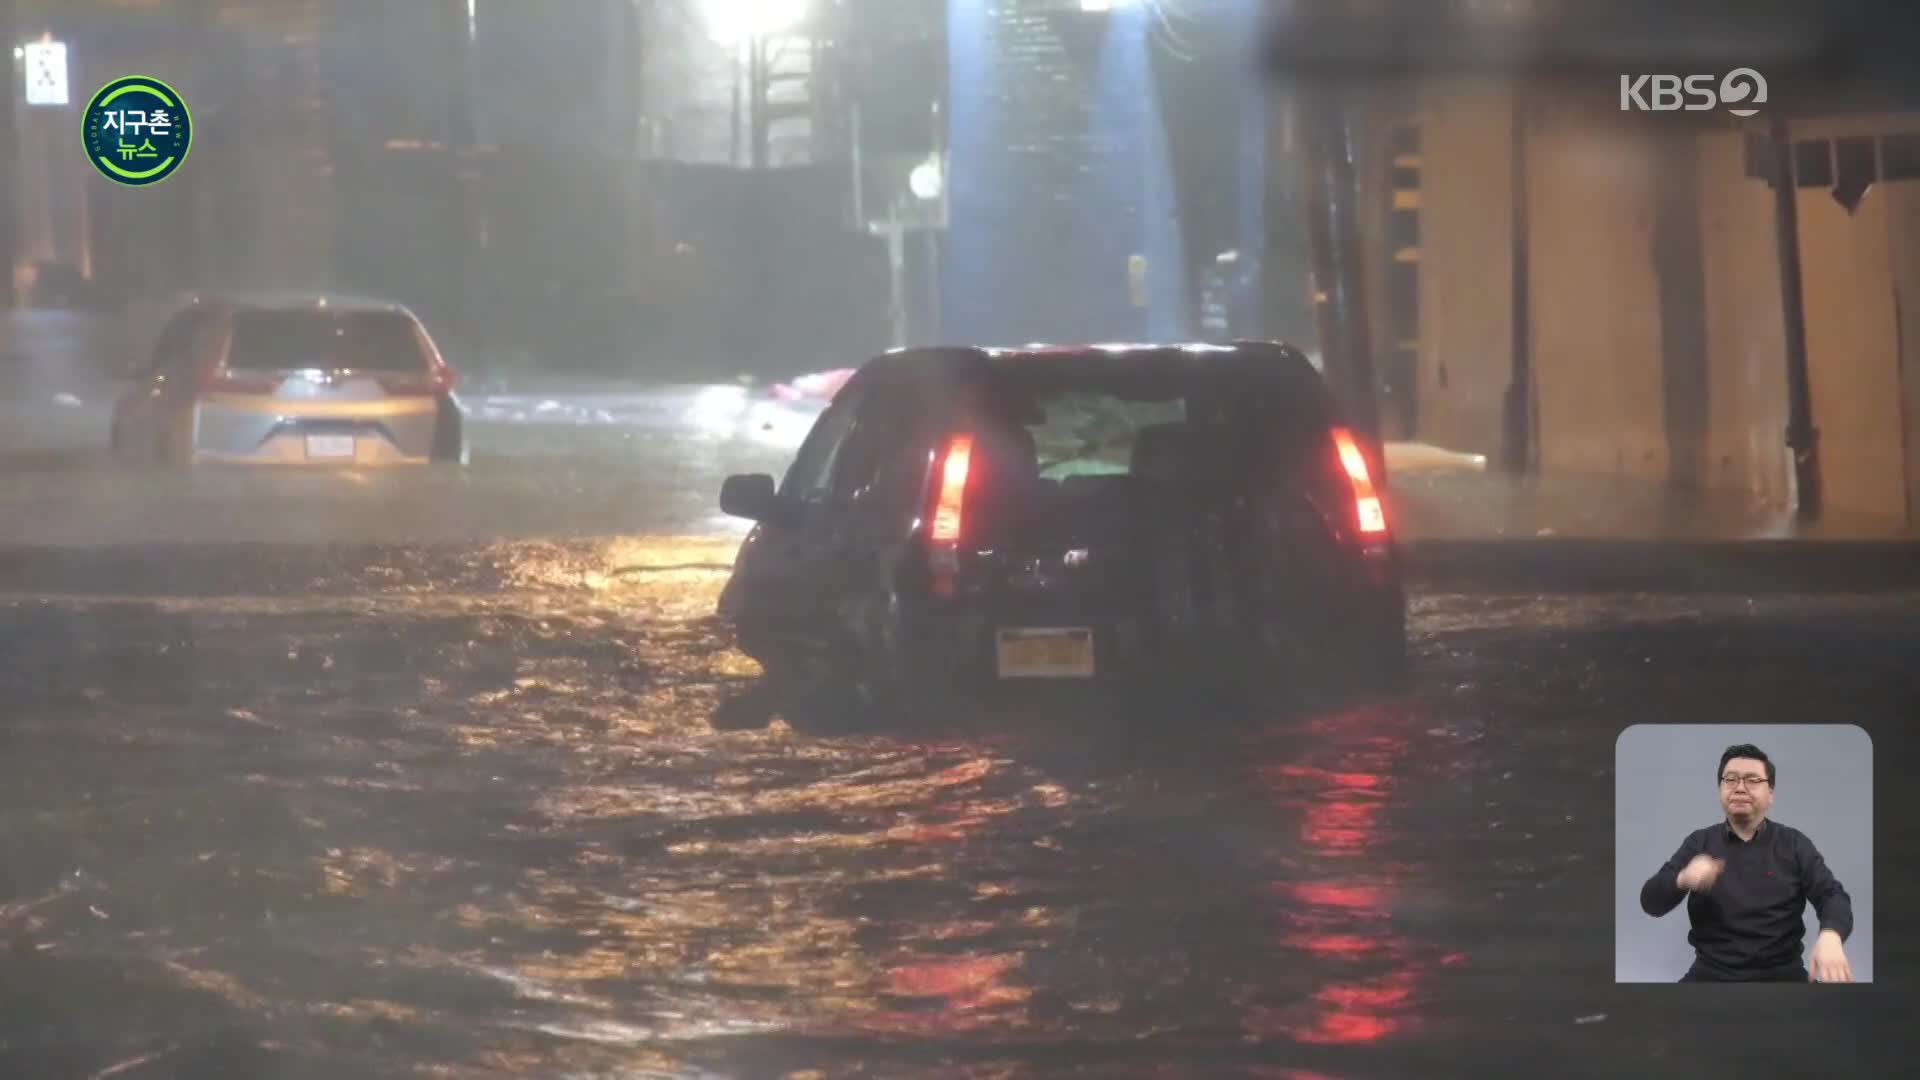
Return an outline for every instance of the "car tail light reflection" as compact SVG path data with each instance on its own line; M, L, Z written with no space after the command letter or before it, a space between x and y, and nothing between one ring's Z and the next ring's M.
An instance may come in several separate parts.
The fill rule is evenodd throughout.
M1359 526L1362 535L1377 536L1387 532L1387 524L1382 501L1372 481L1367 461L1351 431L1345 428L1334 428L1332 437L1354 495Z
M950 440L939 465L937 486L930 518L930 566L933 592L942 597L955 595L957 587L958 563L958 545L962 532L965 496L971 470L973 440L970 435L959 435Z

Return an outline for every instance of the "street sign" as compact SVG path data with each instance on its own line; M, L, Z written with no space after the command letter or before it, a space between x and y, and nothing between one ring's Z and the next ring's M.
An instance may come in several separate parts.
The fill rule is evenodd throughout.
M25 44L22 51L25 73L25 101L30 106L65 106L70 104L66 45L60 42L38 41Z

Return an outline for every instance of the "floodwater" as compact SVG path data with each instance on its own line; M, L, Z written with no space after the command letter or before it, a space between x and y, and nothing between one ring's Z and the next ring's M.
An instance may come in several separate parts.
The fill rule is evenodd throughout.
M1895 754L1913 704L1914 599L1678 601L1434 595L1416 603L1418 687L1403 699L1321 714L1223 716L1204 701L1146 726L1022 716L976 729L817 739L788 729L720 733L707 718L755 675L709 617L728 542L637 539L338 552L252 566L243 554L195 567L161 559L109 569L125 552L71 553L38 593L0 576L0 845L0 1075L145 1076L1477 1076L1510 1061L1553 1059L1578 1076L1719 1067L1735 1038L1786 1070L1882 1076L1904 1005L1878 987L1826 991L1825 1008L1795 1005L1756 1035L1748 1014L1611 986L1612 738L1627 723L1650 718L1797 720L1838 699ZM1881 911L1902 910L1892 875L1882 875ZM1883 822L1883 851L1911 829Z

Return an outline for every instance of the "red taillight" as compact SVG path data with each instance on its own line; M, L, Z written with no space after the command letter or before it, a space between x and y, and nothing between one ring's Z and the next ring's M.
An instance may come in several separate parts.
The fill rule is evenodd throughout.
M1360 532L1369 536L1387 533L1387 525L1383 504L1371 479L1368 463L1351 431L1345 428L1334 428L1332 437L1354 495Z
M451 368L440 366L425 376L394 376L379 378L379 383L387 394L398 396L436 396L451 390L457 379Z
M930 514L929 539L929 563L932 590L936 596L950 597L956 594L959 568L958 543L962 533L964 504L970 474L973 439L967 434L950 439L939 467L938 481Z
M277 392L282 380L269 376L253 375L226 370L215 370L204 373L199 384L203 392L245 394L271 394Z
M940 470L940 480L932 516L931 538L937 542L949 543L957 542L960 537L964 499L971 465L972 440L970 436L957 436L949 444Z

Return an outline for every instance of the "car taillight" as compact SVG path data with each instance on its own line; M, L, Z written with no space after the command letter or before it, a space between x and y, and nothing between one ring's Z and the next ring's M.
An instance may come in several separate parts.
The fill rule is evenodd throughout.
M1332 437L1354 496L1360 533L1370 536L1378 536L1387 532L1387 524L1383 504L1371 478L1368 463L1351 431L1345 428L1334 428Z
M202 392L246 394L271 394L277 392L281 384L280 378L264 375L243 373L225 369L216 369L203 372L199 385Z
M941 468L941 477L933 513L932 539L943 542L955 542L960 538L965 491L971 467L972 438L966 436L955 437L949 444Z
M457 380L451 368L437 367L430 374L381 377L378 381L387 394L398 396L436 396L451 390Z
M970 475L973 440L968 434L950 439L939 466L938 479L931 513L929 558L933 592L940 596L953 596L957 590L958 564L958 543L962 534L965 495Z

